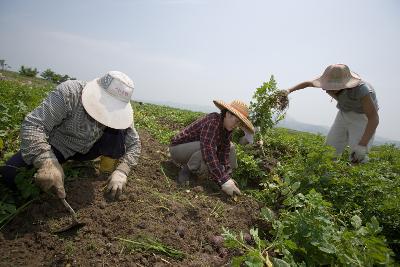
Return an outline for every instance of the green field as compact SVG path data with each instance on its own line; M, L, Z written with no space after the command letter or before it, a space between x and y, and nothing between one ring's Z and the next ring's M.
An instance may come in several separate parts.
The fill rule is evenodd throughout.
M353 166L347 163L348 151L339 160L334 160L333 149L324 145L324 140L322 136L279 128L273 128L264 135L257 138L263 143L246 146L236 144L239 167L234 171L233 176L247 195L262 203L263 207L260 211L260 223L251 230L252 242L247 242L244 236L229 229L220 230L225 238L225 247L242 251L238 254L232 254L231 264L238 267L244 261L249 266L267 266L270 262L275 266L361 266L394 265L400 262L400 150L394 146L386 145L373 147L368 164ZM0 164L4 164L7 159L19 149L19 127L25 115L37 105L55 85L41 79L20 77L17 73L5 72L6 80L0 81ZM203 115L202 113L143 103L134 102L135 127L151 134L160 144L167 146L171 137L184 127ZM28 208L31 201L39 196L39 191L31 182L33 171L28 171L21 174L18 185L21 194L17 197L0 184L0 228L7 223L12 225L12 220L22 208ZM234 136L236 141L242 133L238 132Z

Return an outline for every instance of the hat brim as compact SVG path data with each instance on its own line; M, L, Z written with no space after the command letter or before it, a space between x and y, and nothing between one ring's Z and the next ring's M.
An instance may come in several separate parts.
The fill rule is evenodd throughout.
M253 124L248 119L235 109L233 108L228 104L223 101L219 100L213 100L213 103L221 110L226 109L228 110L235 115L250 132L254 134L255 132Z
M133 111L130 102L125 102L118 99L112 96L99 86L97 80L97 79L91 81L86 84L82 91L82 103L85 109L90 116L94 119L102 124L111 128L118 129L125 129L131 126L133 122Z
M361 84L362 82L360 76L353 72L351 72L351 76L348 80L342 81L339 83L334 83L327 81L323 80L321 76L316 79L312 81L313 86L316 87L321 88L324 90L330 90L334 91L337 90L346 89L355 87Z

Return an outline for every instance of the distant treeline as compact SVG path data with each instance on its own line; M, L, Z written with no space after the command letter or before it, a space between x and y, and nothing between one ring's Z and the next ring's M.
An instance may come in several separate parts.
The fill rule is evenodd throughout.
M68 75L64 74L64 75L56 73L50 69L48 68L39 75L44 79L52 82L58 84L68 80L75 80L76 78L71 77ZM36 68L30 67L26 67L22 65L19 70L19 74L29 77L36 77L39 73L40 72ZM5 70L8 69L12 68L7 64L6 65L6 60L2 59L0 59L0 66L1 70Z
M51 70L51 69L47 69L41 73L40 76L44 79L58 84L68 80L74 80L77 79L69 76L70 75L63 74L65 75L58 74ZM36 77L39 72L36 68L26 67L22 65L20 68L19 73L24 76L31 77Z

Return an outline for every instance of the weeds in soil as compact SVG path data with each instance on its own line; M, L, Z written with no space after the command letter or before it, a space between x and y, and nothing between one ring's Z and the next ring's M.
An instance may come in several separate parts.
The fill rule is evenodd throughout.
M210 213L210 217L216 217L214 218L222 217L224 212L224 208L222 203L217 203L211 211Z
M176 259L181 260L186 257L185 253L179 250L175 249L160 242L161 241L154 240L150 238L144 238L140 240L135 241L135 240L126 239L117 237L116 240L117 239L123 242L123 244L128 250L132 251L138 250L151 251L156 253L160 253L172 258Z
M163 167L161 166L160 165L160 169L165 178L166 182L168 185L169 188L170 186L170 180L169 182L170 179L169 178L164 171Z
M177 193L171 194L165 194L158 192L153 192L151 193L162 199L168 202L175 201L184 205L185 205L186 202L190 207L195 208L196 208L184 195L180 195L180 194L179 190ZM186 193L185 190L184 192Z
M96 251L97 249L97 247L94 241L90 241L88 245L86 247L87 250L90 251Z
M75 247L73 242L71 241L66 241L64 246L65 252L68 257L71 257L73 253L74 253L76 248Z

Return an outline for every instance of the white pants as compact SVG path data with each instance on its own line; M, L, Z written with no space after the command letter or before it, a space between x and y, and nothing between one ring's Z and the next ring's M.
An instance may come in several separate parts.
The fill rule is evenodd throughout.
M341 155L348 144L351 147L358 144L362 137L364 133L368 120L366 115L364 114L353 112L344 112L339 110L327 136L326 143L328 145L333 146L336 150L337 155ZM373 143L374 135L373 135L370 140L367 146L367 150L369 151Z

